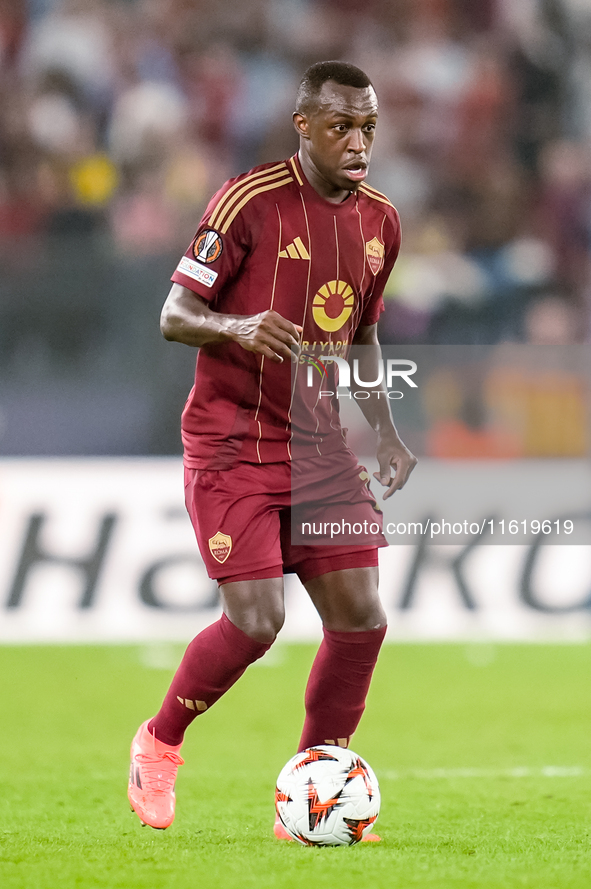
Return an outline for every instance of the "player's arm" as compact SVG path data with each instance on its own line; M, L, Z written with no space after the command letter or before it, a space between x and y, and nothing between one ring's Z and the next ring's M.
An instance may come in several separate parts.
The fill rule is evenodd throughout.
M206 301L194 292L174 282L162 310L160 328L165 339L197 347L208 344L237 343L246 350L263 355L271 360L279 363L297 354L302 328L271 310L248 316L219 313L210 309Z
M380 471L373 474L387 489L383 496L384 500L403 487L417 462L417 458L408 450L399 437L392 418L386 388L382 385L373 389L371 398L356 401L365 417L377 434L377 457ZM365 347L357 350L359 363L359 378L363 380L376 380L379 375L379 366L382 360L381 350L377 335L377 324L358 327L352 344ZM392 477L392 468L394 468L394 477Z

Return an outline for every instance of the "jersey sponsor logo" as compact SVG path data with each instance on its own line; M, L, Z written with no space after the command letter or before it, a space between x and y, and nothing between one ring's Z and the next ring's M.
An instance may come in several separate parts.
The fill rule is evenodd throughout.
M198 234L193 244L193 252L195 259L206 264L214 263L221 255L223 250L223 244L220 235L215 231L211 229L207 229Z
M219 563L224 563L230 555L232 548L232 538L228 535L224 534L219 530L208 542L209 548L212 555Z
M177 267L177 271L195 280L209 288L213 286L219 274L205 267L199 263L192 260L188 257L183 257Z
M285 249L280 251L279 256L281 258L287 258L299 260L299 259L310 260L310 254L299 236L294 239L294 241L287 245Z
M340 280L333 280L322 286L313 298L312 310L314 321L323 331L332 332L341 329L351 315L355 304L354 294L350 285Z
M374 238L365 244L366 254L369 266L375 277L378 274L383 265L385 253L385 247L376 236Z

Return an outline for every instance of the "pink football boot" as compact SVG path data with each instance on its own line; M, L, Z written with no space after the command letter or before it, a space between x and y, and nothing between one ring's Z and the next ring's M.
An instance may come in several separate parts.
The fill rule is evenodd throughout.
M140 819L141 823L159 829L166 829L173 822L175 811L175 784L178 768L184 761L179 754L181 745L173 747L158 741L148 730L148 721L140 726L131 746L131 763L128 790L128 797L132 808Z

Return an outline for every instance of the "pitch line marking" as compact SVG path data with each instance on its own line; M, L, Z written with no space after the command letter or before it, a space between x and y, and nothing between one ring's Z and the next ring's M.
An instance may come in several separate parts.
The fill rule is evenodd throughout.
M455 779L460 778L469 779L492 778L527 778L536 777L559 778L581 777L590 773L587 768L580 766L564 766L548 765L540 767L518 767L502 769L474 768L441 768L423 769L417 768L401 770L386 770L380 773L382 778L388 780L396 780L410 778L414 778L426 780L441 779Z

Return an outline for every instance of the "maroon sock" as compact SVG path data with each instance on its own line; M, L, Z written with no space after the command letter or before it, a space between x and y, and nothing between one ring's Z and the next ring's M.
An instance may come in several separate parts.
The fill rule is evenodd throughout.
M196 717L214 704L239 678L250 664L264 655L272 643L262 643L250 637L238 628L223 614L220 620L203 630L189 645L158 713L150 722L148 727L162 743L176 746L182 743L186 728Z
M359 722L365 707L365 701L380 648L386 632L385 628L360 632L339 632L324 630L324 637L312 667L305 694L306 717L298 751L321 744L347 745Z

